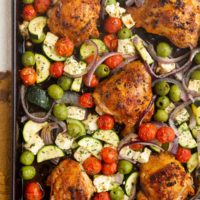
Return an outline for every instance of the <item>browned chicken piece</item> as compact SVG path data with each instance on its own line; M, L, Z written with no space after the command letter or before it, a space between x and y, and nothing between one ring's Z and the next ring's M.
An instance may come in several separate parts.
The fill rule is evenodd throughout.
M130 133L132 128L138 121L146 109L148 107L152 97L152 89L151 87L152 81L151 77L147 71L146 67L140 61L136 61L129 64L121 71L115 74L108 79L105 80L100 83L95 90L93 95L95 100L96 104L100 110L107 114L113 115L116 121L116 122L123 123L127 126L124 131L125 134ZM148 118L150 119L153 113L152 111Z
M147 32L167 37L168 39L178 47L182 48L191 47L196 47L197 45L200 29L200 0L145 0L144 5L138 8L134 7L129 8L128 11L132 16L136 23L136 27L143 27Z
M51 174L48 178L47 183L48 186L51 186L51 193L50 200L90 200L95 190L90 179L84 171L79 163L73 160L64 160L53 170Z
M149 162L141 165L140 168L140 182L142 191L138 192L137 199L140 200L186 200L189 195L194 195L193 180L190 174L186 173L184 168L179 161L176 160L174 156L168 153L161 153L156 155L151 155Z
M48 14L49 16L48 22L48 26L51 32L57 35L62 37L66 36L70 38L75 44L77 46L81 44L83 42L90 37L98 37L99 33L97 27L97 19L99 18L100 8L100 0L74 0L76 1L70 0L57 0L56 4L50 9Z

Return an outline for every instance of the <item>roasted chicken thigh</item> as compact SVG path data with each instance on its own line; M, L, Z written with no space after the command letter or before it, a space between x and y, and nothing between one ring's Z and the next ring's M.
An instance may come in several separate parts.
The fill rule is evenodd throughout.
M124 131L125 134L130 133L131 129L138 121L141 116L149 105L152 97L152 90L151 86L152 80L144 65L140 61L136 61L129 64L121 71L115 74L109 78L103 81L99 85L95 90L93 95L97 105L104 113L109 114L114 116L116 122L123 123L127 126ZM153 114L152 111L149 115L149 119Z
M151 155L149 162L141 165L140 168L140 179L141 191L138 193L137 198L139 200L183 200L187 199L188 195L194 195L193 181L191 175L186 173L184 168L179 161L176 160L174 156L173 156L168 153L159 153L161 154Z
M56 4L50 9L48 14L49 16L48 22L48 26L51 32L57 35L62 37L66 36L70 38L75 44L77 46L79 45L90 37L98 37L99 33L97 27L97 19L99 18L100 8L100 1L98 0L75 0L77 1L69 0L57 0Z
M93 187L92 182L90 179L84 171L79 163L73 160L64 160L56 167L48 178L47 183L48 186L51 186L51 193L50 200L90 200L94 192L94 185Z
M173 43L178 47L182 48L191 47L196 47L197 45L200 29L200 0L145 0L143 6L139 7L132 7L127 10L132 16L136 23L136 27L143 27L147 32L167 37Z

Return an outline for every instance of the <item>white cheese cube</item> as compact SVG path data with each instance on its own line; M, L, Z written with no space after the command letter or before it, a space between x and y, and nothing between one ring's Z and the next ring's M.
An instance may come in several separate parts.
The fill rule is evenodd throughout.
M165 109L165 111L169 114L174 110L175 106L171 101L169 105L169 107L168 105Z
M117 3L115 4L107 5L105 9L109 16L119 18L123 17L122 16L126 11L126 9L122 8L119 3Z
M185 108L181 110L180 110L175 117L175 123L178 125L182 124L184 122L189 121L190 117L190 116L187 110Z
M86 120L83 121L83 122L85 125L85 127L87 131L87 133L91 134L92 133L97 130L98 130L97 119L98 119L98 115L93 114L89 114Z
M151 150L150 150L147 148L144 149L144 150L140 155L138 159L138 162L143 163L147 163L149 160L149 158L151 154Z
M200 92L200 80L190 80L188 85L188 89L196 92Z
M126 54L129 55L134 55L136 54L136 50L133 43L132 39L119 39L118 42L118 50L117 50L118 52L126 55Z
M134 25L135 27L135 23L131 15L132 14L127 14L123 16L121 17L123 18L121 18L124 25L129 29L131 29Z
M66 134L68 133L59 133L56 138L55 143L58 147L62 149L67 150L71 148L74 141L75 140L68 135Z
M176 67L175 63L165 64L162 63L161 65L160 63L156 69L156 73L161 74L169 73L169 72L173 71Z

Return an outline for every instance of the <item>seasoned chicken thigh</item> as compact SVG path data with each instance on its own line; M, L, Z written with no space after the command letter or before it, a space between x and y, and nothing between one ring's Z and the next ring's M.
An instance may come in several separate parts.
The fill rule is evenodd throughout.
M65 36L69 37L75 44L77 46L81 44L83 42L90 37L97 37L100 35L99 34L96 23L98 18L99 18L100 8L100 0L74 0L76 1L70 0L57 0L56 4L49 11L49 13L48 26L51 32L57 35L62 37Z
M191 47L196 47L197 45L200 29L200 0L145 0L144 5L138 8L134 7L129 8L128 11L132 16L136 23L136 27L143 27L147 32L167 37L168 39L178 47L182 48Z
M152 90L151 86L152 80L144 65L141 62L137 61L129 64L121 71L112 76L108 79L103 81L99 84L95 90L93 95L97 105L103 112L114 116L115 120L120 123L124 123L126 126L124 133L130 133L131 129L138 121L146 109L148 107L152 97ZM149 119L153 114L152 111L149 115Z
M64 160L56 167L48 178L47 183L48 186L51 186L51 193L50 200L90 200L95 190L91 180L90 179L84 171L79 163L73 160Z
M140 182L142 191L138 192L137 199L140 200L183 200L187 199L188 195L194 195L193 181L191 175L186 173L184 168L179 161L176 160L174 156L173 156L168 153L161 153L156 155L151 155L149 162L141 165L140 168Z

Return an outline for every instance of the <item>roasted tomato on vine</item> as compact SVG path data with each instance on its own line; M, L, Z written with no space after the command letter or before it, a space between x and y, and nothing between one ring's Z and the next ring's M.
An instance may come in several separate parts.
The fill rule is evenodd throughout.
M99 117L97 121L97 122L99 129L104 130L109 130L113 129L114 125L114 118L112 116L108 115L103 115Z
M105 36L103 40L106 45L110 51L115 51L117 49L118 45L118 39L116 35L114 34L109 34Z
M191 155L191 150L186 148L181 147L179 146L176 156L176 159L180 161L181 163L185 163L188 162L191 157L192 153Z
M98 174L101 170L102 168L101 161L94 157L90 157L86 159L83 163L83 167L88 175L94 175Z
M24 197L25 195L25 200L41 200L43 197L43 191L40 184L37 182L30 182L26 184L25 188L25 192Z
M111 198L109 192L102 192L100 193L96 193L93 199L94 200L111 200Z
M109 164L105 163L102 165L102 173L105 175L112 175L116 173L117 171L117 163L113 163Z
M104 162L108 164L110 164L116 162L118 159L118 154L117 150L111 147L104 147L101 152L101 156Z
M50 67L50 73L52 77L58 78L62 76L64 69L64 63L62 62L54 62L56 63L52 63Z
M24 84L25 85L27 86L34 85L36 81L37 77L35 69L31 67L24 67L20 72L20 77Z
M25 5L23 9L23 19L27 21L30 21L37 16L37 14L35 8L34 9L33 5L29 4L27 5Z
M140 144L134 144L130 145L130 148L135 151L139 151L143 150L144 146Z
M99 81L96 75L94 74L93 74L91 82L89 87L93 88L97 86L99 83ZM87 81L87 76L86 74L83 78L83 81L86 86L87 86L86 79Z
M116 33L122 28L122 22L120 18L112 17L110 17L105 20L104 28L106 32L111 34Z
M95 103L94 104L94 100L91 93L85 93L80 96L80 100L79 101L81 106L85 108L90 108L94 107Z
M149 123L145 123L141 125L139 129L139 136L141 140L146 142L154 140L156 136L157 128L154 124Z
M67 37L63 38L62 38L57 41L55 47L56 51L60 56L64 56L68 57L72 55L74 50L74 43Z
M172 142L175 138L175 134L174 130L170 127L166 126L162 126L164 127L159 128L156 134L156 137L158 141L164 144L164 143L168 143Z
M112 56L107 59L106 58L105 64L111 69L113 69L120 65L122 63L123 59L122 55L114 55L116 56Z
M35 0L34 2L34 6L37 12L43 14L47 11L51 3L51 0Z

